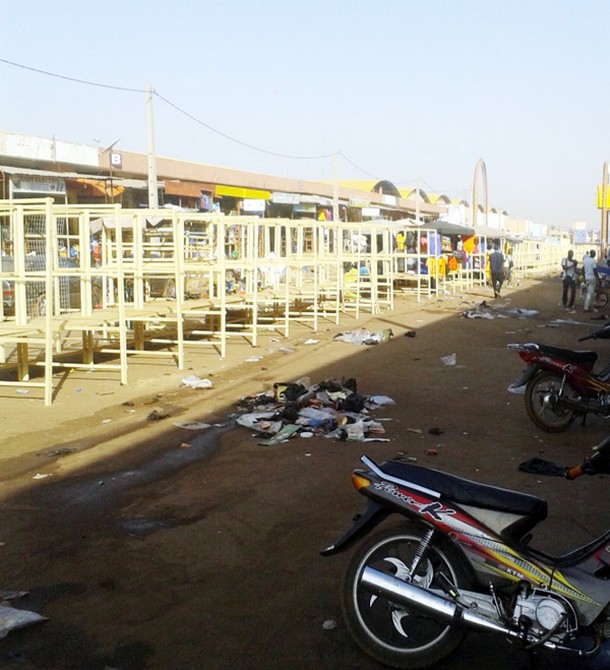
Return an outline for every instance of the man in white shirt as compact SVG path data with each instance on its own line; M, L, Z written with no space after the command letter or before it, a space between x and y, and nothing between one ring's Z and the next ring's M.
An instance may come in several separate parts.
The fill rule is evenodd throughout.
M583 263L582 267L586 286L586 291L584 305L584 311L591 311L593 298L595 291L598 277L597 268L597 264L595 260L596 251L591 249L590 253L583 258Z
M567 253L567 257L563 258L561 262L561 266L563 271L563 281L562 302L563 306L571 310L574 304L576 289L576 272L577 262L574 258L574 253L571 248Z

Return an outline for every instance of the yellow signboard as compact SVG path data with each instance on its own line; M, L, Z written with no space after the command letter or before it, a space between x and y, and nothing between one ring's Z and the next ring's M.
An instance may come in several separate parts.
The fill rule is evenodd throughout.
M597 188L596 199L596 207L601 210L603 206L603 186L598 184ZM606 208L610 209L610 185L607 185L606 188L605 200L606 204Z

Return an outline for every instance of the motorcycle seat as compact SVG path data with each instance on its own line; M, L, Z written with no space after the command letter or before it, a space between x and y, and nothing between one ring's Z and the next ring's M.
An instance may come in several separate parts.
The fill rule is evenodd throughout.
M543 344L537 344L538 347L543 353L560 358L567 361L580 364L588 364L595 363L598 357L597 353L589 350L579 351Z
M531 527L545 519L548 513L548 505L547 501L532 495L481 483L463 478L452 474L395 460L383 462L380 467L382 471L398 479L416 484L439 493L442 499L454 501L459 504L479 508L489 509L511 514L528 517Z

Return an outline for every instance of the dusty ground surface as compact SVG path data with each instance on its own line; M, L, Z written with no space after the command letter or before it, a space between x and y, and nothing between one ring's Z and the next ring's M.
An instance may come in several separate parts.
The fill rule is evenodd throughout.
M510 341L539 341L577 347L576 338L600 323L585 317L580 308L569 314L558 306L561 287L557 280L525 281L494 302L487 289L418 303L410 297L398 300L395 311L357 322L344 317L340 326L324 325L316 335L303 326L286 341L265 340L255 351L245 343L232 346L225 362L210 352L189 357L188 370L179 371L167 361L132 364L128 387L102 374L65 373L53 407L44 407L42 401L1 389L0 498L0 590L28 590L14 605L42 613L49 621L12 633L0 643L0 667L55 670L150 669L375 669L381 666L363 654L349 638L339 607L340 578L350 555L322 559L318 552L341 535L364 502L349 482L362 452L380 460L402 452L424 464L548 498L551 516L536 534L536 545L557 555L602 533L610 520L607 478L584 478L573 483L519 472L517 464L535 455L562 464L577 463L609 429L595 418L560 435L541 434L527 419L521 398L505 391L524 366L505 346ZM388 394L397 404L375 411L385 422L389 443L345 443L314 436L267 448L231 418L238 398L307 374L313 383L332 378L356 377L361 394ZM502 640L472 633L455 654L438 668L461 670L475 666L517 670L530 668L528 657ZM387 344L371 347L332 342L332 334L364 324L373 332L391 326L395 335ZM498 308L498 319L464 319L460 313L484 300ZM196 391L179 385L188 373L213 380L213 389ZM173 426L177 420L224 424L200 433ZM510 307L539 310L533 319L505 314ZM170 412L163 421L146 421L154 409ZM606 362L610 343L592 344ZM457 366L445 367L440 357L456 353ZM560 668L556 660L542 658L543 667ZM245 362L253 353L263 356L259 362ZM323 623L333 620L338 625L327 631ZM431 426L443 430L439 436L428 433ZM571 660L561 667L577 668Z

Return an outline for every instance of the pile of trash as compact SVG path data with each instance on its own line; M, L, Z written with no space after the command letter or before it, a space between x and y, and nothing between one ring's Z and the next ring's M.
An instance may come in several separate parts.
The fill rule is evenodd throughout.
M303 438L318 435L345 441L390 441L382 437L385 433L382 421L371 418L369 412L383 406L395 403L389 396L376 395L366 396L358 393L356 380L352 378L339 380L326 380L313 386L308 378L303 378L295 382L275 382L272 391L259 393L241 398L237 404L243 413L236 418L237 424L254 431L263 439L259 444L272 446L298 434Z

